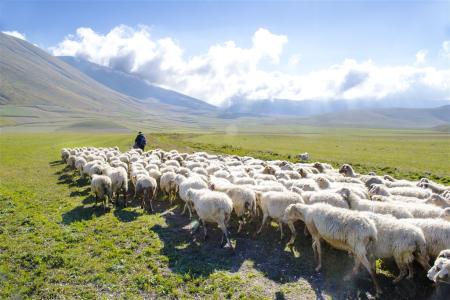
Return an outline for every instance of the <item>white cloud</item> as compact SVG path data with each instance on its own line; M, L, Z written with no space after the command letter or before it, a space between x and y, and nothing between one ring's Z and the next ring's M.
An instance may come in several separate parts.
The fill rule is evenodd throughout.
M450 79L450 70L415 65L409 66L378 66L371 60L359 62L352 59L347 59L340 63L321 70L314 71L303 75L291 74L284 72L269 71L265 68L270 64L275 68L283 59L283 49L288 41L287 36L275 34L261 27L253 34L251 46L247 48L239 47L233 40L210 46L206 53L186 58L184 52L178 42L169 37L158 39L152 38L149 27L141 26L135 29L121 24L105 35L94 32L91 28L78 28L75 36L69 36L50 51L55 55L65 55L82 57L92 62L136 74L149 81L207 101L213 104L221 104L234 99L268 99L277 98L298 100L367 99L382 99L388 97L404 97L408 99L413 95L422 95L427 100L440 99L449 99ZM290 63L300 63L300 56L289 58ZM421 53L418 60L425 62L426 54ZM446 47L450 51L450 42Z
M295 66L299 64L301 60L301 55L299 54L294 54L296 55L292 55L289 59L289 65L291 66Z
M428 54L428 50L424 49L422 49L418 51L415 56L416 58L416 64L424 64L426 62L426 58Z
M25 34L23 34L17 31L2 31L2 33L18 38L24 40L26 40L26 38Z
M450 59L450 40L447 40L442 43L441 55L448 59Z

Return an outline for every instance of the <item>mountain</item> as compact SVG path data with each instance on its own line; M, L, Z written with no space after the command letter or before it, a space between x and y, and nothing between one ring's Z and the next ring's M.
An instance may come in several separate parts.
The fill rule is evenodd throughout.
M0 125L2 129L14 127L21 130L54 130L61 127L66 127L70 130L98 127L103 130L112 129L134 128L157 130L176 130L181 131L204 130L225 126L216 113L205 112L209 105L199 104L206 109L198 109L195 104L198 100L192 101L191 108L160 102L154 99L141 100L114 90L91 78L65 62L55 57L26 41L0 33ZM178 101L188 101L188 98L179 96Z
M301 123L314 126L352 127L381 128L436 128L436 130L448 128L450 124L450 104L435 108L387 108L344 111L313 116L301 119Z
M11 36L0 33L0 104L36 108L48 113L53 112L95 112L101 114L107 113L118 114L139 112L141 105L137 102L100 84L77 70L29 43Z
M155 100L161 103L187 108L197 112L198 110L205 111L217 111L216 107L205 102L171 90L165 89L149 83L134 75L95 64L83 59L67 56L62 56L58 58L69 64L83 73L106 86L121 93L141 100L145 103L149 100Z
M376 100L332 100L328 101L316 100L306 100L300 101L280 99L266 100L249 100L235 99L222 108L229 113L253 114L271 116L297 116L302 117L350 110L355 109L366 109L389 108L399 107L408 108L428 108L437 107L448 104L448 101L435 101L431 102L412 100L407 102L398 99Z

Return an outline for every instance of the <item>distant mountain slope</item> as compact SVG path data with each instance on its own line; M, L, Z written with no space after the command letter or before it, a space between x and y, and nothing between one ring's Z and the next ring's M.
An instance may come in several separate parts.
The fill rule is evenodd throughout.
M79 58L67 56L62 56L57 58L59 58L77 69L93 79L123 94L128 95L143 100L156 100L161 103L188 108L193 110L216 111L216 107L205 102L174 91L162 88L145 82L145 81L134 75L112 69L107 67L101 66Z
M227 107L222 108L229 113L253 114L266 115L272 116L276 115L297 116L309 116L321 114L345 111L353 109L365 109L388 108L398 107L413 108L425 108L436 107L448 104L448 101L434 101L429 103L425 101L412 101L406 102L402 100L389 99L387 100L354 100L350 101L342 100L333 100L327 101L313 100L307 100L299 101L279 99L271 100L233 100Z
M87 112L92 113L94 112L104 114L105 112L121 114L129 112L139 112L141 105L137 102L98 83L69 65L50 55L44 51L25 41L0 33L0 104L19 106L33 106L50 113L63 113L69 111Z
M308 117L300 120L301 123L310 125L321 126L354 127L381 128L418 128L447 127L450 123L450 104L435 108L387 108L359 110L351 110Z

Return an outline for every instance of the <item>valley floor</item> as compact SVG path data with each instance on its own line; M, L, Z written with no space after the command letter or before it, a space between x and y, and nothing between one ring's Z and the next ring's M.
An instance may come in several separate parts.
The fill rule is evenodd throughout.
M251 224L240 234L236 234L237 223L232 223L232 240L237 251L233 256L228 249L218 249L219 230L213 230L209 241L202 242L200 233L193 239L186 227L190 222L188 217L180 214L180 206L172 210L164 198L157 199L156 214L146 214L136 205L124 209L112 208L105 213L101 207L95 207L88 185L58 160L61 147L85 146L119 146L123 152L128 149L135 137L129 134L70 133L0 134L0 298L117 298L223 298L262 299L368 298L374 292L369 275L363 272L353 281L344 282L342 278L353 267L353 260L345 253L324 246L324 267L321 273L315 273L310 238L300 234L293 250L285 247L288 237L281 241L275 224L267 227L261 236L253 237L257 224ZM375 171L413 179L428 176L448 185L450 181L449 135L400 132L365 132L356 130L345 134L336 132L322 137L318 134L307 134L296 136L249 135L245 136L185 134L149 134L149 147L187 151L197 150L251 155L266 159L293 159L296 153L308 151L313 159L338 164L350 161L358 172ZM417 298L430 298L435 292L423 271L418 270L414 281L404 280L395 287L391 282L397 271L393 263L379 261L378 276L383 285L386 299Z

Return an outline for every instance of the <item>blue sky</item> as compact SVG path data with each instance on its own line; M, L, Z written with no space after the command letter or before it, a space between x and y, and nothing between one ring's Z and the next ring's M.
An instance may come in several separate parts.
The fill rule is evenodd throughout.
M258 62L259 67L268 72L280 72L296 75L304 75L342 63L346 58L361 63L370 59L378 66L392 66L415 65L417 51L426 50L426 65L437 69L450 68L448 56L442 54L443 42L450 40L450 1L289 1L285 2L255 1L166 1L162 2L152 1L96 1L0 1L0 31L17 31L25 35L27 40L46 49L57 46L70 34L75 35L78 28L86 27L103 36L121 24L137 29L139 25L147 26L153 40L169 37L183 50L183 59L204 55L210 47L231 40L239 47L244 49L252 47L252 37L258 29L263 28L275 35L285 36L287 40L276 64L268 63L265 58ZM172 88L185 92L190 89L180 86ZM89 57L96 62L106 60ZM298 62L293 65L296 57ZM108 59L104 64L110 64Z

